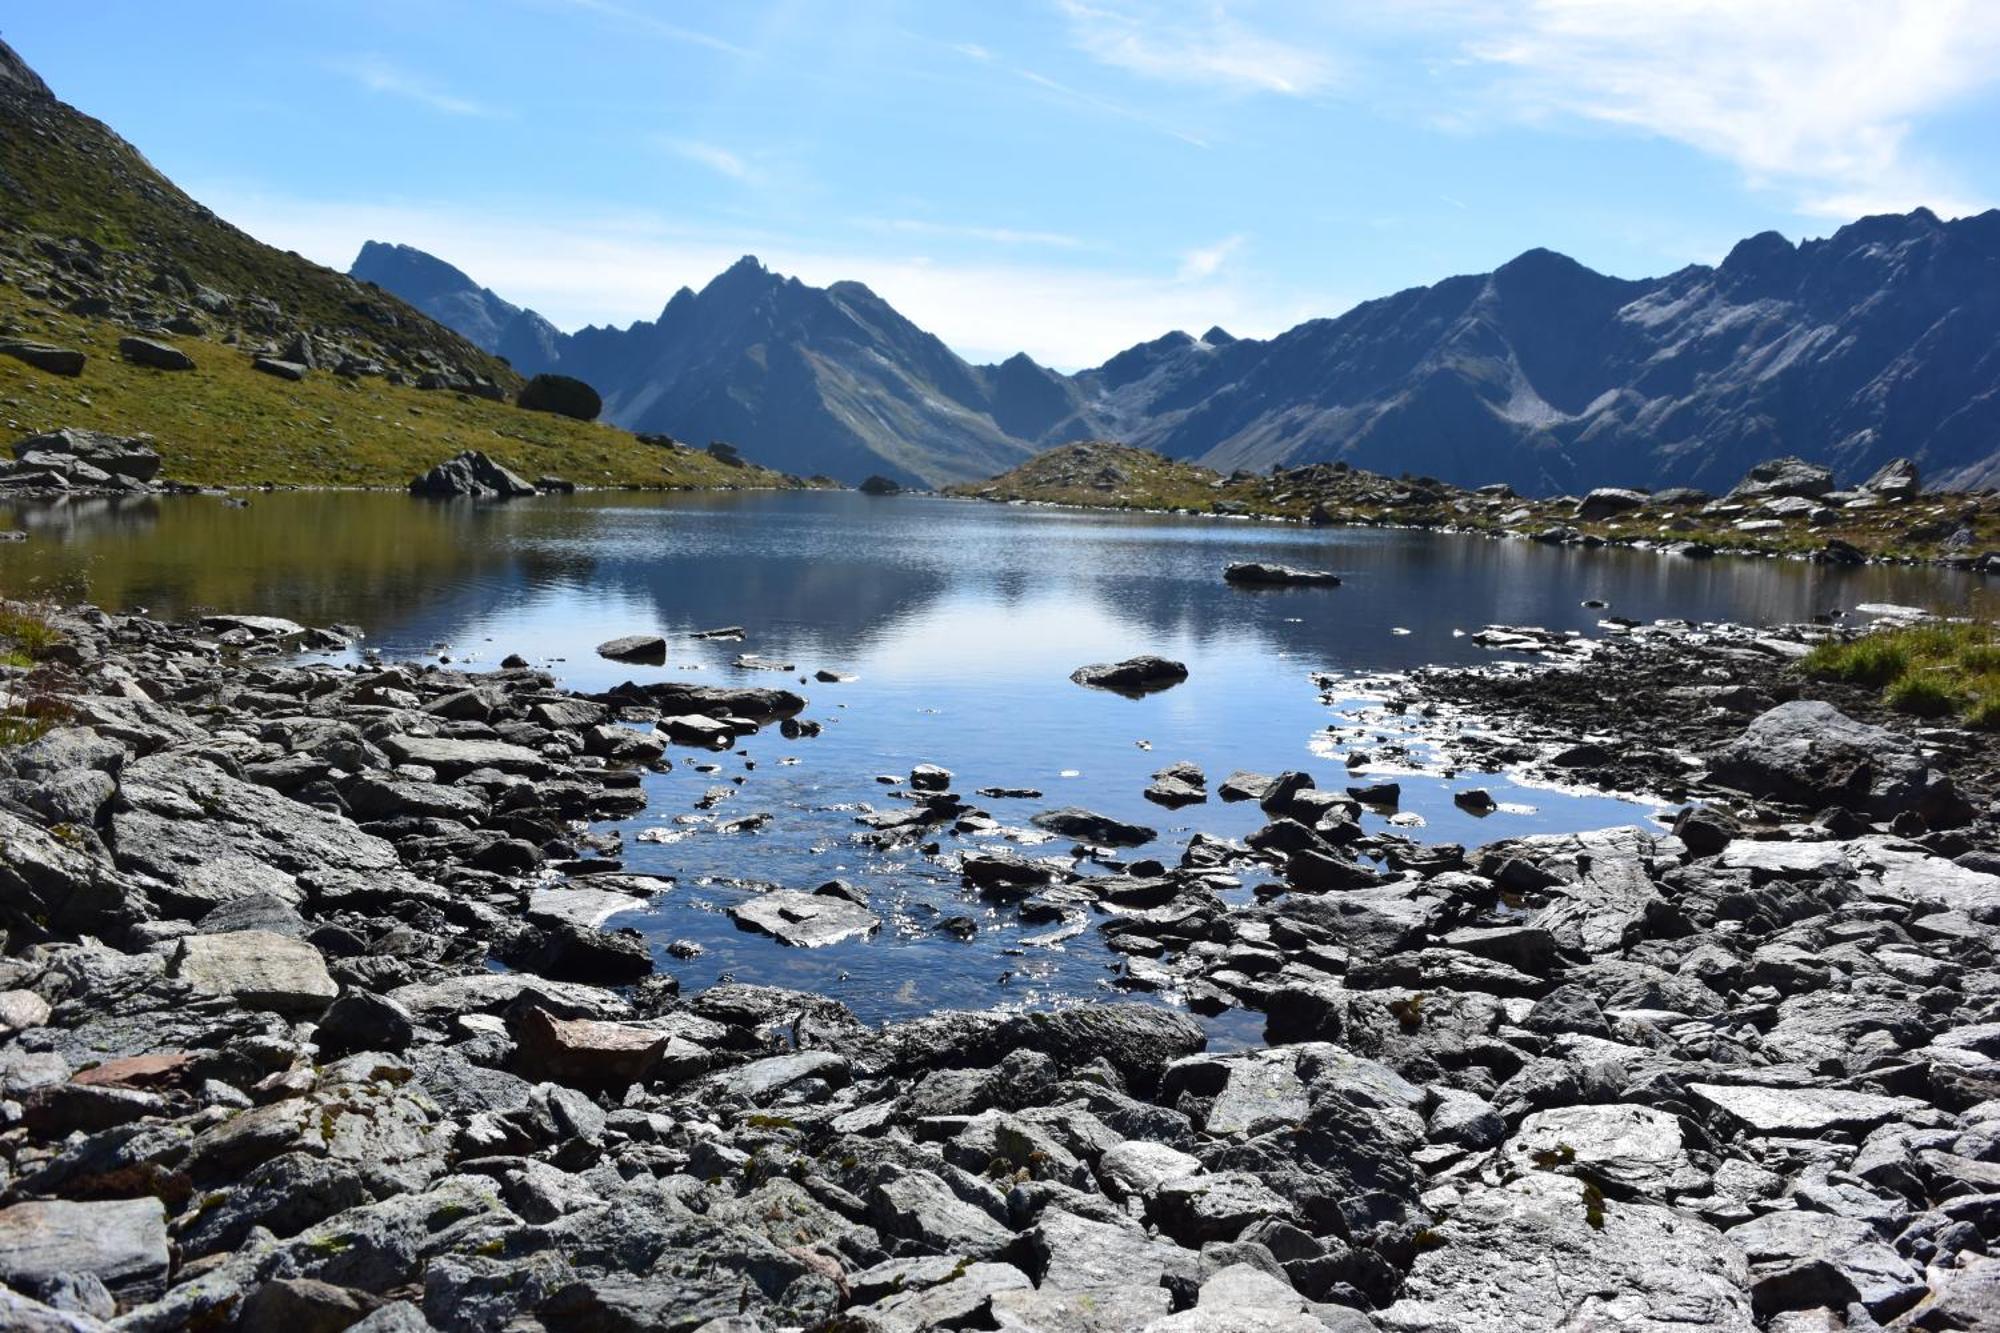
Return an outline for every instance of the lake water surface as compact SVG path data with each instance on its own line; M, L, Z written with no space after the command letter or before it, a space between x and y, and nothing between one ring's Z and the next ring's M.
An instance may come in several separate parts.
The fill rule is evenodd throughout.
M821 989L873 1021L951 1006L1040 1003L1103 991L1118 964L1089 928L1054 946L1021 943L1044 933L968 897L949 868L910 850L884 855L857 843L859 808L896 809L897 795L875 779L928 761L954 771L954 789L1010 827L1042 808L1075 804L1162 830L1142 854L1172 862L1193 830L1238 838L1262 822L1254 805L1213 802L1168 812L1140 796L1154 769L1191 759L1215 782L1232 770L1308 769L1330 787L1347 782L1340 755L1373 739L1345 728L1311 679L1495 659L1464 635L1492 622L1596 632L1601 598L1617 616L1778 623L1870 602L1961 606L1981 581L1920 570L1823 568L1785 561L1677 558L1403 531L1341 530L832 493L550 497L505 505L433 504L377 493L255 495L246 510L206 496L0 508L0 526L28 529L29 542L0 546L0 591L87 598L115 612L143 607L164 618L225 609L360 626L369 652L483 668L516 651L580 691L657 678L789 686L806 695L823 735L788 742L773 729L744 742L745 755L672 750L673 771L647 778L650 808L622 826L626 868L675 877L676 886L627 920L653 936L662 966L693 989L723 977ZM1404 779L1403 807L1417 837L1473 845L1512 835L1648 821L1653 805L1515 786L1502 775ZM807 889L839 877L863 887L885 924L877 936L806 953L736 930L725 911L749 880ZM1075 666L1155 652L1189 664L1186 684L1137 701L1071 684ZM1244 592L1220 581L1223 565L1248 558L1337 569L1344 587ZM600 660L592 647L608 637L654 630L670 639L664 668ZM1480 820L1451 805L1451 791L1484 784L1508 807ZM719 833L716 822L767 810L774 818L758 833ZM795 664L786 676L732 667L743 651ZM970 942L937 931L941 917L965 913L981 926ZM986 786L1039 788L1042 800L973 798ZM741 777L740 787L710 812L694 808L703 792ZM743 643L694 640L694 630L742 625ZM663 946L681 938L704 946L697 959L668 958ZM837 684L798 683L822 667L852 678Z

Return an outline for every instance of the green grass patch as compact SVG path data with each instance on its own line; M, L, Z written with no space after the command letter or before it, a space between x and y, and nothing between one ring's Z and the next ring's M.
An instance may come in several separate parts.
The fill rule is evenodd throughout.
M1852 640L1832 641L1816 646L1802 661L1802 668L1811 676L1879 689L1887 706L1924 718L1960 717L1968 726L2000 730L2000 627L1986 622L1963 624L1929 624L1879 630Z
M27 666L45 656L61 639L61 634L42 616L31 609L17 605L0 604L0 660L9 665Z

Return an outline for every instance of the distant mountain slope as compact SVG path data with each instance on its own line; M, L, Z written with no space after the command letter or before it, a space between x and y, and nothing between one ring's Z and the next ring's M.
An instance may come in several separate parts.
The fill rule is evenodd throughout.
M1531 250L1489 274L1460 276L1365 303L1337 318L1312 320L1267 341L1173 332L1067 377L1019 355L996 366L970 366L858 283L813 289L745 259L699 292L678 292L656 321L562 335L530 310L514 314L497 347L524 373L559 367L598 386L619 424L693 438L726 434L782 467L856 480L872 470L936 486L999 473L1038 448L1084 438L1117 438L1225 471L1340 459L1375 471L1429 475L1466 486L1499 481L1539 495L1608 484L1728 486L1757 460L1788 453L1825 463L1855 482L1892 457L1911 456L1940 485L2000 485L2000 210L1947 223L1922 210L1864 219L1800 246L1768 232L1739 243L1723 263L1638 281L1607 277L1549 250Z
M498 351L501 335L521 312L488 289L481 288L457 268L411 246L366 242L349 272L350 277L376 285L395 294L425 314L460 333L487 352Z

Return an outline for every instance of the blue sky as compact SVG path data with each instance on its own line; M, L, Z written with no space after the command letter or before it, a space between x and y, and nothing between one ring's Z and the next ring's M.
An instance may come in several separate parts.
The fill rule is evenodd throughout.
M195 196L260 237L343 269L365 238L427 248L566 328L653 316L678 285L699 285L743 252L814 283L858 278L976 361L1023 351L1070 370L1176 326L1262 336L1392 290L1494 265L1539 244L1626 277L1716 260L1744 234L1823 235L1858 214L1918 206L1957 216L2000 202L2000 4L1990 0L1330 0L925 0L740 0L721 6L651 0L215 0L178 6L113 0L11 7L0 32L69 101L110 123Z

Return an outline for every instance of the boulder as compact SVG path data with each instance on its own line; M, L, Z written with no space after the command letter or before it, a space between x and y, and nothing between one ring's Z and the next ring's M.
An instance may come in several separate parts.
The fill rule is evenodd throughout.
M1916 464L1908 458L1896 458L1883 465L1859 488L1863 491L1885 499L1914 499L1921 491L1920 477Z
M33 1295L68 1274L90 1274L115 1295L136 1302L157 1295L166 1283L170 1261L165 1211L159 1199L147 1198L86 1202L53 1200L20 1203L0 1211L0 1282Z
M1240 586L1340 586L1341 577L1329 571L1299 568L1270 562L1237 562L1227 566L1224 571L1224 581Z
M71 456L103 472L140 481L149 481L157 475L162 463L151 436L124 436L80 428L66 427L26 437L13 446L17 459L30 454Z
M1647 504L1650 498L1645 491L1613 487L1602 487L1591 491L1577 503L1573 517L1579 521L1596 521L1640 508Z
M184 352L169 344L135 336L126 336L119 339L118 350L122 358L133 364L166 371L187 371L196 368L193 359Z
M317 1013L325 1009L339 992L318 949L304 941L260 929L184 937L179 943L173 966L174 974L191 983L196 991L213 995L229 995L248 1008L290 1013Z
M593 387L581 380L560 374L543 373L533 376L523 387L516 398L516 405L525 410L552 413L587 422L596 420L603 409L602 398Z
M873 912L842 897L783 890L767 892L729 909L729 914L739 925L771 936L784 944L796 947L818 947L873 933L882 923Z
M1146 655L1114 663L1085 665L1071 673L1070 679L1078 684L1124 694L1132 697L1167 689L1187 679L1188 669L1184 664L1157 656Z
M518 1072L531 1079L587 1089L618 1089L649 1080L659 1069L675 1039L667 1032L624 1024L588 1019L556 1019L539 1007L529 1007L518 1026L516 1062Z
M257 356L252 359L252 368L257 371L274 377L296 382L305 380L310 368L303 364L267 356Z
M634 634L615 638L599 644L596 650L599 655L612 660L657 665L664 664L666 656L666 642L663 636L648 634Z
M533 486L480 451L467 450L435 466L428 472L412 480L409 488L412 495L428 498L512 498L532 496L537 494Z
M1796 699L1774 707L1753 720L1740 737L1710 759L1709 780L1759 798L1774 799L1813 809L1836 804L1889 815L1915 806L1934 783L1916 744L1895 732L1851 719L1827 702Z
M1834 489L1833 475L1828 468L1789 456L1759 463L1751 469L1726 498L1737 501L1762 500L1785 496L1796 496L1816 499L1829 493Z
M80 376L86 363L86 355L79 351L38 342L13 339L0 340L0 355L6 355L47 373L70 377Z
M1118 820L1077 807L1065 807L1035 814L1030 821L1035 827L1054 834L1106 846L1123 847L1138 846L1154 840L1158 835L1156 830Z
M1191 762L1182 761L1168 766L1154 773L1152 783L1141 794L1149 801L1170 808L1206 802L1208 797L1205 787L1205 775L1199 766Z

